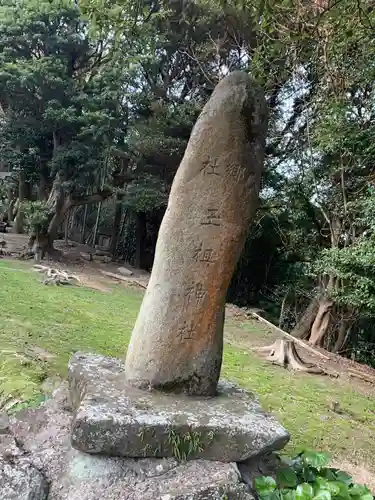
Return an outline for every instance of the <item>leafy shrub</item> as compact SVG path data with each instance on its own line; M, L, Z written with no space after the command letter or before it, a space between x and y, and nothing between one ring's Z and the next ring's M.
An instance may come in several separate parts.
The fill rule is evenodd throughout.
M331 457L325 453L321 453L310 451L304 451L291 460L283 460L284 463L276 473L276 480L268 476L257 477L254 481L254 488L260 500L329 500L333 499L342 500L373 500L373 496L369 489L363 485L355 484L351 476L346 473L336 469L327 467Z
M47 229L48 225L48 209L45 202L41 201L26 201L22 203L22 208L24 212L25 216L25 224L26 228L29 232L33 232L37 233Z

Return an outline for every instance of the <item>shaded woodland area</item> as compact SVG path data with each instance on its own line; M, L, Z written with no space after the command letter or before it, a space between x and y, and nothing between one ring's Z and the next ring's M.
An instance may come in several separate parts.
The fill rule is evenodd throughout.
M53 253L53 240L64 237L91 244L108 244L110 252L147 271L151 268L158 229L165 209L171 184L197 117L215 85L229 70L242 69L251 73L265 88L270 114L265 172L257 221L250 226L246 247L230 288L228 300L241 305L260 307L277 325L310 343L375 366L375 250L375 141L374 89L375 85L375 10L371 0L282 0L232 2L217 0L177 1L132 1L105 2L97 0L64 1L4 0L0 9L0 213L16 233L29 233L29 253Z

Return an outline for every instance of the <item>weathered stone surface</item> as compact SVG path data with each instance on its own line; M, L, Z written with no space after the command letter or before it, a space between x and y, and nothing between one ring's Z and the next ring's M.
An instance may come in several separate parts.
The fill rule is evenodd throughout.
M76 411L72 427L72 446L88 453L133 457L170 457L174 456L191 459L200 458L225 462L242 461L264 452L282 448L288 440L289 436L282 426L271 416L264 413L255 397L229 384L219 384L219 394L213 398L196 397L144 391L130 386L124 386L124 368L119 360L95 355L86 355L75 353L69 365L69 378L72 404Z
M212 500L253 500L248 487L242 482L236 465L199 460L180 463L174 459L144 459L138 460L89 455L73 449L70 445L70 428L72 416L66 409L66 394L64 390L60 390L53 399L39 409L26 411L11 420L11 429L18 441L23 443L23 447L30 465L39 469L46 477L50 486L48 500ZM44 500L44 496L34 497L22 497L20 490L15 497L3 497L0 489L0 500Z
M11 434L2 434L4 435L0 435L0 456L4 458L18 456L22 456L22 450L20 450L14 438Z
M43 476L35 467L28 463L13 463L0 458L0 496L1 500L47 500L48 486Z
M9 419L6 413L7 412L0 412L0 435L9 433L8 432L9 426Z
M126 381L136 387L207 396L215 394L221 370L225 300L227 289L244 244L250 220L257 206L266 128L266 105L262 92L246 73L234 72L223 79L217 86L194 127L184 157L173 182L167 209L160 228L151 277L133 332L126 359Z

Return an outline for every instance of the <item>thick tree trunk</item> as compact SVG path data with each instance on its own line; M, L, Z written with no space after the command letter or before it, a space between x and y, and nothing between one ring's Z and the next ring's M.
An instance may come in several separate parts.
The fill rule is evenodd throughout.
M352 328L356 320L356 315L352 310L352 315L350 315L350 310L345 313L351 316L349 318L341 317L340 324L336 340L332 350L332 352L336 353L340 353L344 348L347 343L351 333Z
M87 217L88 205L86 204L84 208L84 213L82 225L81 242L83 245L85 242L85 235L86 225Z
M95 247L97 238L97 234L99 226L101 213L102 206L102 202L100 200L97 211L97 215L94 229L93 236L93 247Z
M53 247L53 242L50 240L49 235L44 232L40 232L31 234L28 243L28 255L33 256L37 262L43 259L47 253L52 257L58 253Z
M13 191L11 187L8 187L7 189L8 203L8 207L7 211L8 215L8 221L9 223L13 222L14 216L14 212L13 214L14 208L15 202L16 202Z
M311 334L309 339L309 343L314 346L320 346L322 343L329 326L331 313L334 303L332 300L326 298L322 298L319 302L318 312L317 313L314 321L311 328Z
M42 260L47 252L51 257L58 254L53 245L58 229L64 220L65 215L69 208L68 201L66 197L59 178L57 178L46 203L48 212L48 219L45 225L32 232L29 239L28 246L28 255L34 255L36 260Z
M49 224L48 228L47 233L52 244L56 238L59 228L64 221L65 217L65 211L61 210L59 210L54 214Z
M68 212L74 207L90 203L99 202L111 196L112 192L109 190L103 190L97 193L75 199L68 193L64 190L63 185L64 179L58 173L57 175L46 203L47 213L47 219L46 223L31 234L28 246L28 255L33 252L37 258L43 258L46 252L53 256L59 253L53 246L54 240L56 239L57 233L60 227L64 222ZM54 143L57 148L57 139L54 134Z
M135 263L135 267L142 270L142 265L143 261L142 257L143 255L143 245L146 235L146 218L145 213L141 212L136 214L136 242Z
M318 310L319 302L315 296L310 302L305 311L291 332L290 332L294 337L303 339L308 338L309 334L310 334L312 325L317 314Z
M70 214L70 210L68 210L68 212L65 218L64 236L64 241L66 246L68 244L69 228Z
M110 252L112 256L115 256L116 251L117 247L118 238L120 233L120 228L122 217L122 206L121 202L122 196L120 195L116 195L116 198L115 213L112 232L110 248Z
M40 175L38 187L38 200L43 201L47 201L48 199L48 184L47 179L43 173L40 174Z
M18 206L17 213L15 219L15 232L21 235L24 231L24 213L22 208L22 204L25 199L27 190L26 183L25 175L23 171L19 171L18 188Z

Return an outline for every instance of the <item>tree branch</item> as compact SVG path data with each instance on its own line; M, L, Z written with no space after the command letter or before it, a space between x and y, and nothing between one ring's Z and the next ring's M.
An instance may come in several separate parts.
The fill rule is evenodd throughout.
M113 195L113 191L110 189L103 189L103 190L93 194L74 199L70 199L67 204L67 208L71 208L77 206L83 205L90 204L106 200L107 199Z

